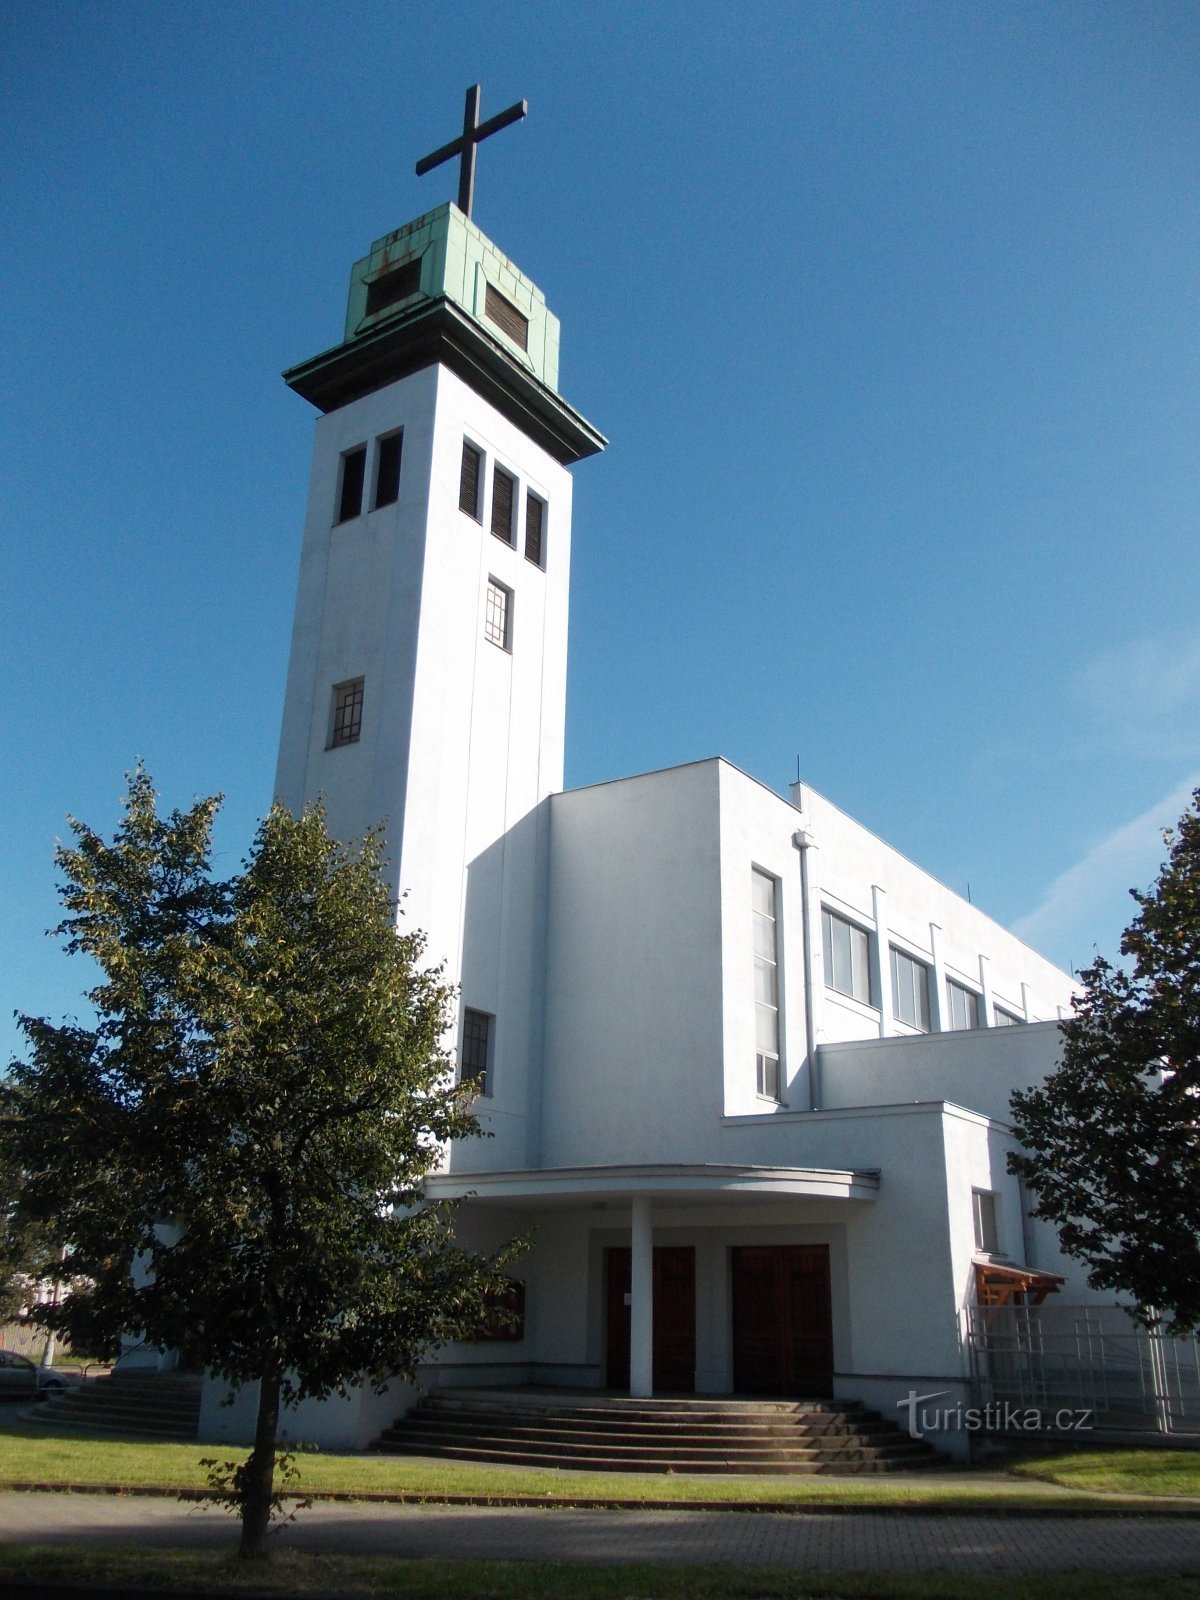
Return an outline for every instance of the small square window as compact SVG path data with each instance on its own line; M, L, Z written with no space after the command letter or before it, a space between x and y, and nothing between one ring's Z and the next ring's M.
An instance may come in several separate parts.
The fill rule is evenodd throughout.
M341 479L339 492L337 521L340 523L358 516L361 512L366 460L366 446L362 445L344 454L341 459Z
M489 578L485 606L484 634L486 639L506 651L511 651L511 632L512 592L494 579Z
M460 475L459 509L477 521L481 520L480 499L482 452L464 439Z
M380 438L377 442L375 489L373 505L374 509L394 504L398 500L402 449L402 432L396 432Z
M335 748L357 742L361 735L364 683L364 679L360 677L335 686L333 692L332 718L329 748Z
M494 470L491 516L491 533L510 545L514 544L514 529L516 498L516 481L511 474L497 465Z
M546 507L545 502L529 491L526 497L525 537L524 553L526 558L541 568L545 566L545 535Z
M492 1017L488 1013L466 1008L463 1015L463 1033L460 1054L460 1083L472 1083L480 1095L490 1095L488 1076L490 1063Z

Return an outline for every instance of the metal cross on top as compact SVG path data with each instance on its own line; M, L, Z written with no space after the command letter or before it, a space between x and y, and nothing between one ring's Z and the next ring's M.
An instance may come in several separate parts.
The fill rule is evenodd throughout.
M463 131L459 137L418 161L415 170L418 177L456 156L460 156L460 173L458 207L469 218L472 210L475 172L476 146L484 139L527 116L527 101L523 99L482 124L478 122L482 86L476 84L466 91Z

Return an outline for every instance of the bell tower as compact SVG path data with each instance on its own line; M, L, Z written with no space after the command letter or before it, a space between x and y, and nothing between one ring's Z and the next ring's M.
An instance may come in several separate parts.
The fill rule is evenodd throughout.
M572 482L567 467L603 448L606 440L557 393L559 326L539 289L453 204L446 204L378 240L352 270L342 342L285 373L288 385L318 410L275 791L293 811L323 797L332 833L350 839L383 822L405 923L427 933L427 954L461 988L456 1046L462 1073L481 1084L480 1116L497 1137L462 1155L493 1168L522 1167L536 1160L548 796L562 787ZM463 137L434 156L464 155L523 106L475 127L470 93Z

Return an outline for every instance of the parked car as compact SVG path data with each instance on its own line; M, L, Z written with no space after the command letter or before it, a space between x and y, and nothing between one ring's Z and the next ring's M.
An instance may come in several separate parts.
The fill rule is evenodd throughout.
M57 1393L80 1382L81 1376L78 1370L38 1366L27 1358L14 1352L0 1350L0 1400L28 1400Z

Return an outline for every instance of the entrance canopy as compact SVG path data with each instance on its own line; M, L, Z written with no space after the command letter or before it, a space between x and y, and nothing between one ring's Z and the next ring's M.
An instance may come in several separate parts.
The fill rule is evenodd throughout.
M430 1200L471 1197L474 1202L526 1206L591 1205L604 1201L629 1202L635 1198L662 1199L674 1204L751 1199L801 1198L831 1200L875 1200L881 1179L877 1169L846 1170L707 1164L658 1164L642 1165L589 1166L506 1171L438 1174L425 1180L425 1193Z

